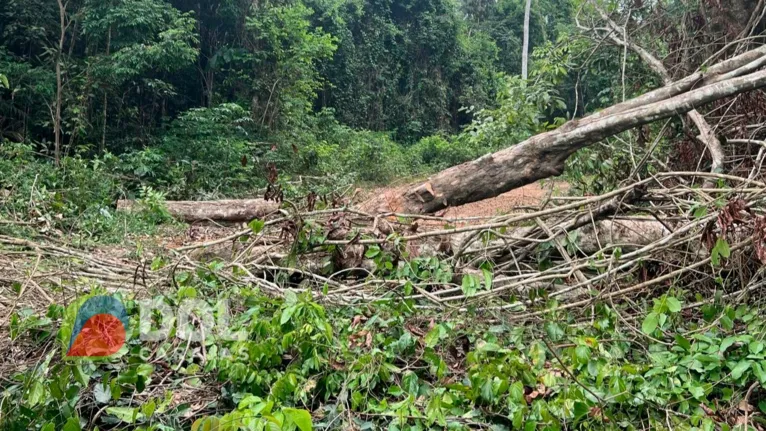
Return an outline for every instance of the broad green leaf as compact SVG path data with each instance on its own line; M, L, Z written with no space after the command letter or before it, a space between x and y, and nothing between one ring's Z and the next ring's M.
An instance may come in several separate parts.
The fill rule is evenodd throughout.
M286 307L283 311L280 318L280 324L284 324L288 322L297 309L297 305L291 305L293 306Z
M726 337L721 343L719 347L719 352L723 353L732 345L736 342L736 338L734 337Z
M579 421L580 420L584 417L590 412L590 408L583 402L579 401L575 401L574 406L574 413L575 421Z
M705 393L704 389L700 386L693 386L689 388L689 390L690 394L696 399L700 400L704 398L705 394Z
M220 420L216 417L211 416L198 419L192 424L191 431L219 431L220 427Z
M742 360L738 362L731 372L732 379L738 379L752 366L752 362L748 360Z
M81 431L81 427L79 421L79 419L74 417L70 417L64 425L62 429L62 431Z
M677 298L673 297L669 297L666 299L666 303L668 307L668 310L672 313L676 313L680 312L682 308L681 303Z
M120 421L125 422L130 424L135 423L137 418L144 416L137 411L139 410L135 408L123 407L108 407L106 410L107 413L117 417Z
M437 345L440 339L440 325L435 325L426 335L424 338L427 347L432 348Z
M145 417L150 418L154 413L156 409L156 404L154 400L150 400L150 401L146 403L141 406L141 410Z
M687 351L691 351L691 343L685 338L681 335L680 334L676 334L675 336L675 340L678 345L682 348Z
M766 384L766 372L763 368L761 364L756 362L757 363L753 363L752 369L754 374L759 381L759 382L762 386Z
M492 380L487 379L482 383L480 393L481 391L481 396L484 400L488 402L492 402L494 398L494 394Z
M465 274L462 279L461 287L462 291L466 297L471 297L475 295L477 291L480 284L476 276L469 274Z
M545 330L549 338L553 341L558 341L562 339L565 335L565 331L561 327L561 326L554 322L545 322Z
M750 343L749 342L748 348L751 354L757 355L758 354L762 352L764 348L764 343L760 341L754 341Z
M654 312L650 312L644 320L642 326L642 331L646 334L652 334L656 329L658 325L658 314Z
M525 400L524 397L524 387L521 381L516 381L510 385L508 392L510 400L514 402L519 404L523 404Z
M493 281L493 276L492 272L488 269L486 268L482 268L482 272L484 277L485 288L486 290L490 290L492 289Z
M728 243L725 239L721 238L718 238L718 239L715 246L717 248L720 255L725 258L729 258L730 256L730 248Z
M575 349L575 356L577 360L580 364L587 364L590 359L591 353L591 349L586 346L577 346Z
M40 380L35 380L32 384L29 390L27 399L28 401L29 407L33 407L37 405L42 401L45 394L45 388Z
M311 415L308 411L301 409L285 408L281 410L285 415L290 420L302 431L312 431L313 427Z

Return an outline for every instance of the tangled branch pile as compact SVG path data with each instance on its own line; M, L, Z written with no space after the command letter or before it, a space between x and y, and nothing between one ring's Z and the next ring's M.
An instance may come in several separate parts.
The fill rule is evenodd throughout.
M465 311L468 307L504 311L503 318L513 320L531 319L556 310L579 308L585 311L596 301L613 301L634 296L650 296L654 288L663 293L670 286L681 286L711 300L724 285L726 297L737 298L761 286L759 266L766 261L766 226L762 206L766 193L766 184L756 179L722 174L691 172L666 172L632 182L612 192L592 197L560 197L551 195L536 209L494 217L452 218L395 213L369 214L348 206L315 211L281 211L267 218L253 221L248 229L208 242L178 248L174 257L162 265L121 261L92 255L66 247L4 237L0 239L5 246L22 248L29 257L72 258L80 263L51 272L23 267L15 280L25 280L22 290L32 287L46 295L39 285L69 286L60 279L93 280L108 288L161 289L173 286L172 273L181 269L193 269L197 261L223 257L218 272L241 283L250 283L275 294L310 289L318 301L333 303L359 303L384 300L414 300L422 307ZM560 303L555 308L532 312L551 298ZM704 188L698 186L709 179L716 180L719 186ZM16 266L8 260L9 276Z

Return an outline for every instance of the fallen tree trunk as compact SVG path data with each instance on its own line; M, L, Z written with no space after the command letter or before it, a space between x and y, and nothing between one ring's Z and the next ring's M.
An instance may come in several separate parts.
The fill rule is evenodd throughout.
M191 222L207 220L233 222L246 222L258 218L263 218L279 209L279 203L262 199L245 199L240 200L198 201L166 201L165 204L170 214L177 219L187 222ZM118 200L117 209L123 211L133 211L139 208L139 202L131 200Z
M606 109L590 116L569 122L555 130L534 136L514 146L443 171L432 176L426 182L415 185L399 195L380 195L363 206L369 211L382 212L402 212L414 214L433 213L442 209L492 197L541 179L562 174L567 158L581 148L591 145L605 138L648 123L688 112L714 101L766 86L766 71L752 72L762 65L766 56L765 46L709 68L707 73L698 73L670 85Z

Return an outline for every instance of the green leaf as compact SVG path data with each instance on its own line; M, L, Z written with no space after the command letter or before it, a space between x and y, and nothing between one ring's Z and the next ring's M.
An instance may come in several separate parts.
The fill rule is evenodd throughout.
M574 418L576 422L578 421L587 415L590 411L590 409L587 404L584 403L577 400L574 404Z
M756 377L759 381L759 382L762 386L766 384L766 371L765 371L760 363L753 363L753 372Z
M492 402L494 398L493 384L491 379L486 379L482 384L480 389L481 393L481 397L488 402Z
M29 389L28 396L28 401L29 407L33 407L37 405L42 401L45 394L45 389L41 381L35 380L32 384L31 388Z
M721 343L719 347L719 352L723 353L732 345L736 342L736 338L734 337L726 337Z
M728 242L722 238L718 238L714 246L711 251L711 263L716 266L720 265L720 257L726 258L730 257L730 250Z
M72 368L73 373L78 383L83 386L87 386L88 383L90 379L90 375L88 375L85 373L80 365L77 365Z
M149 402L142 405L141 410L145 417L150 418L154 413L156 409L156 404L154 400L150 400Z
M74 417L70 417L65 424L62 429L62 431L81 431L80 422L79 424L79 419Z
M435 325L426 335L424 338L427 347L431 348L435 347L438 343L440 339L440 325Z
M485 268L482 268L482 272L484 277L485 289L487 290L491 290L492 288L493 280L493 276L492 272Z
M738 379L752 366L752 362L748 360L742 360L738 362L731 372L732 379Z
M516 381L510 385L508 392L510 400L514 402L519 404L523 404L525 400L524 397L524 387L522 382Z
M381 251L379 247L377 246L371 246L365 253L365 257L371 259L379 255L380 255Z
M687 351L691 351L691 343L685 338L681 335L680 334L676 334L675 336L675 340L678 345L682 348Z
M106 410L107 413L117 417L120 421L125 422L131 424L135 423L136 419L143 416L137 411L139 410L135 408L123 407L108 407Z
M652 334L656 329L658 325L658 314L654 312L650 312L644 320L642 326L642 331L646 334Z
M260 233L263 229L265 225L265 221L258 219L254 219L248 223L248 226L254 234L256 234Z
M581 364L587 364L590 358L591 354L591 349L586 346L577 346L575 350L575 356L577 360Z
M681 303L677 298L673 297L667 297L666 299L666 303L668 307L668 310L672 313L676 313L680 312L682 308Z
M10 88L9 82L6 76L1 74L0 75L0 84L2 84L2 87L6 88Z
M216 417L211 416L198 419L192 424L191 431L218 431L220 428L220 420Z
M475 295L477 291L480 284L476 276L469 274L465 274L462 279L461 287L463 294L467 297L471 297Z
M758 354L762 352L764 348L764 343L760 341L754 341L750 343L749 342L748 348L751 354L757 355Z
M54 423L50 422L47 422L41 429L41 431L55 431L55 427Z
M715 246L717 248L720 255L725 258L729 258L730 256L730 248L728 243L725 239L721 238L718 238L718 239Z
M545 330L549 338L553 341L557 341L561 340L564 336L565 332L561 327L561 326L554 322L548 321L545 325Z
M280 324L284 324L288 322L297 309L297 305L291 305L293 306L286 307L283 311L280 318Z
M301 409L285 408L281 410L285 415L290 420L302 431L312 431L313 427L311 415L308 411Z
M705 393L704 389L700 386L693 386L689 388L690 395L691 394L695 399L699 400L703 399L705 395Z

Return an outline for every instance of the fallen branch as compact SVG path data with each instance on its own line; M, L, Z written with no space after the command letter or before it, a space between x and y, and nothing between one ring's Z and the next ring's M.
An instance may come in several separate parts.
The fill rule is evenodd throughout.
M402 194L377 196L362 206L369 212L384 212L433 213L442 209L492 197L541 179L562 174L567 158L581 148L591 145L605 138L641 125L689 112L711 102L766 86L766 70L738 75L739 70L754 62L758 62L766 55L765 48L760 48L708 69L707 73L698 73L663 88L581 119L571 121L555 130L538 135L511 147L466 163L445 170L430 177L426 182L412 186Z
M257 218L262 218L277 211L280 207L277 202L260 199L245 199L240 200L198 201L166 201L165 204L170 214L180 220L187 222L194 222L207 220L233 222L248 222ZM119 200L116 207L120 211L134 211L140 208L139 202L131 200Z

